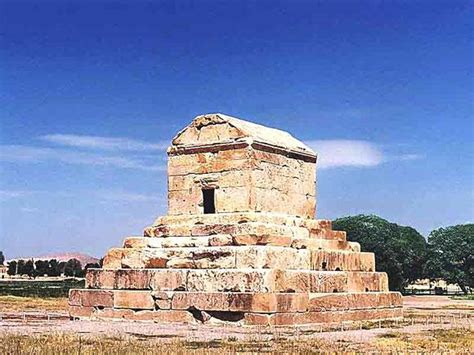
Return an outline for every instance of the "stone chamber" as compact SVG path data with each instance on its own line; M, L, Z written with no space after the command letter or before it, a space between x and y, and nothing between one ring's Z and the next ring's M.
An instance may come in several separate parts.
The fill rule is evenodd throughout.
M375 271L374 253L361 252L359 243L347 241L345 232L333 230L330 220L316 219L316 153L288 133L221 114L205 114L197 117L174 138L168 150L168 214L160 217L139 236L127 237L120 248L111 248L105 256L102 268L87 270L85 289L70 290L69 307L70 317L90 319L119 319L162 322L196 323L229 322L245 325L273 325L322 324L354 321L398 318L402 316L402 298L400 293L389 291L387 273Z

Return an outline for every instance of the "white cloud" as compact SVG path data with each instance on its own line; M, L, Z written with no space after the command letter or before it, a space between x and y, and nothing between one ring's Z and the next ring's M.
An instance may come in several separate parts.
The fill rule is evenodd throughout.
M420 154L402 154L397 156L393 156L390 158L388 158L388 160L392 160L407 161L423 159L424 157L424 155Z
M397 160L402 161L421 159L424 156L417 154L411 154L389 155L376 143L363 140L315 140L304 142L311 148L318 153L318 168L325 169L343 167L372 167L377 166L385 162Z
M55 149L38 147L15 145L5 145L0 147L0 160L11 162L34 162L57 161L68 164L102 166L106 166L125 169L134 169L150 171L165 171L167 166L163 165L148 164L144 161L133 157L128 157L112 155L101 155L93 153L80 152L61 149Z
M375 166L381 164L384 160L382 151L374 144L370 142L361 140L315 140L304 142L310 147L318 153L318 167L322 169L351 166L356 167L366 167Z
M25 191L11 190L0 190L0 199L4 200L12 198L21 197L25 195L26 193Z
M157 195L148 195L129 192L117 191L100 191L95 194L98 198L105 201L122 202L142 202L157 201Z
M39 210L38 208L24 207L23 206L20 210L23 212L28 213L33 213Z
M144 151L165 150L168 146L168 142L150 143L148 142L121 137L113 137L93 136L69 134L51 134L38 137L42 140L55 144L72 147L102 150L113 151Z

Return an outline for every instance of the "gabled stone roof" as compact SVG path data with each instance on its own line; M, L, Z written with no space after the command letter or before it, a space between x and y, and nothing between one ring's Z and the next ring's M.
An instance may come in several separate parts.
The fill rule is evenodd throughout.
M216 144L246 142L249 144L258 143L285 150L315 157L316 153L310 148L302 142L295 138L287 132L273 128L268 127L223 114L219 113L207 114L197 116L191 123L177 134L172 141L172 146L179 148L193 147Z

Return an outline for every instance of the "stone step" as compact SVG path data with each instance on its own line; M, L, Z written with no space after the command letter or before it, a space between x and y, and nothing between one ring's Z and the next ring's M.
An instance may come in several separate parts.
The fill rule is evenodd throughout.
M144 236L149 237L181 237L204 236L219 234L223 234L232 235L234 238L239 237L253 237L294 238L300 238L309 237L309 231L306 227L292 226L288 226L279 224L258 222L244 222L239 224L231 223L199 224L190 225L186 224L182 225L161 225L145 229Z
M336 251L297 249L289 247L265 246L221 246L219 247L192 247L170 248L114 248L109 250L104 259L103 268L108 269L131 268L137 269L142 268L179 268L214 269L224 268L285 269L300 269L346 271L375 271L375 259L373 253L369 253L345 251Z
M332 222L329 220L325 220L307 219L294 216L290 216L286 214L282 214L263 212L241 212L239 213L227 213L205 214L177 215L167 215L158 217L151 227L157 227L166 225L171 226L188 226L198 225L221 224L239 224L253 222L267 223L279 225L299 227L304 227L308 229L321 229L332 230Z
M375 257L374 253L366 252L335 251L318 250L311 250L311 257L310 268L313 270L322 270L345 271L375 271Z
M346 272L291 270L280 270L224 269L213 270L179 269L143 269L139 270L127 269L112 270L96 269L89 269L86 275L86 288L99 289L125 289L167 291L223 292L302 292L323 293L346 292L373 292L388 291L388 281L386 273L380 272Z
M342 231L335 231L327 227L331 224L318 222L316 227L308 221L309 227L305 225L299 226L288 225L264 222L254 222L228 223L188 224L163 224L146 228L143 235L146 237L182 237L205 236L220 234L224 234L231 235L235 238L252 238L257 240L252 244L257 244L259 238L304 238L308 237L318 239L324 239L346 241L346 232Z
M161 309L213 311L228 312L282 313L291 312L320 312L340 310L370 309L402 307L402 297L398 292L376 293L350 293L328 294L295 293L221 292L156 291L146 290L82 290L74 289L70 291L69 306L143 310L157 310Z
M352 242L336 240L304 238L259 238L259 240L252 235L252 238L238 237L234 238L228 234L216 234L218 235L187 237L169 237L165 238L145 237L134 236L125 238L123 245L124 248L165 248L188 247L198 247L236 245L256 244L263 245L288 246L298 249L340 250L346 250L360 252L360 244L356 242Z
M281 326L304 325L326 325L335 324L339 325L343 322L366 321L399 319L403 317L403 308L398 307L386 308L370 309L343 311L309 312L278 313L272 314L246 313L244 316L244 320L243 324L251 326Z
M342 311L310 312L277 313L271 314L260 313L224 312L215 312L211 311L207 312L184 310L144 310L122 309L75 306L69 306L69 313L71 317L78 319L119 320L177 324L193 324L212 323L222 324L222 322L238 324L240 325L264 327L271 326L316 325L338 325L344 322L385 320L398 319L403 318L403 309L399 307Z

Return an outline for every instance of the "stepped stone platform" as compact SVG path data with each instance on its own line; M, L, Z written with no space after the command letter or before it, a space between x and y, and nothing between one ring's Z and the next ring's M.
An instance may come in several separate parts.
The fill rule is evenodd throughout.
M85 289L69 291L70 317L81 318L193 323L206 322L235 322L247 325L281 325L312 324L395 318L402 317L402 299L399 292L389 292L387 274L376 271L374 253L362 252L358 243L347 241L345 232L332 230L331 221L314 219L316 204L316 153L287 133L220 114L209 114L198 117L175 137L168 151L168 215L160 217L139 236L126 237L121 248L112 248L105 255L102 268L87 270Z

